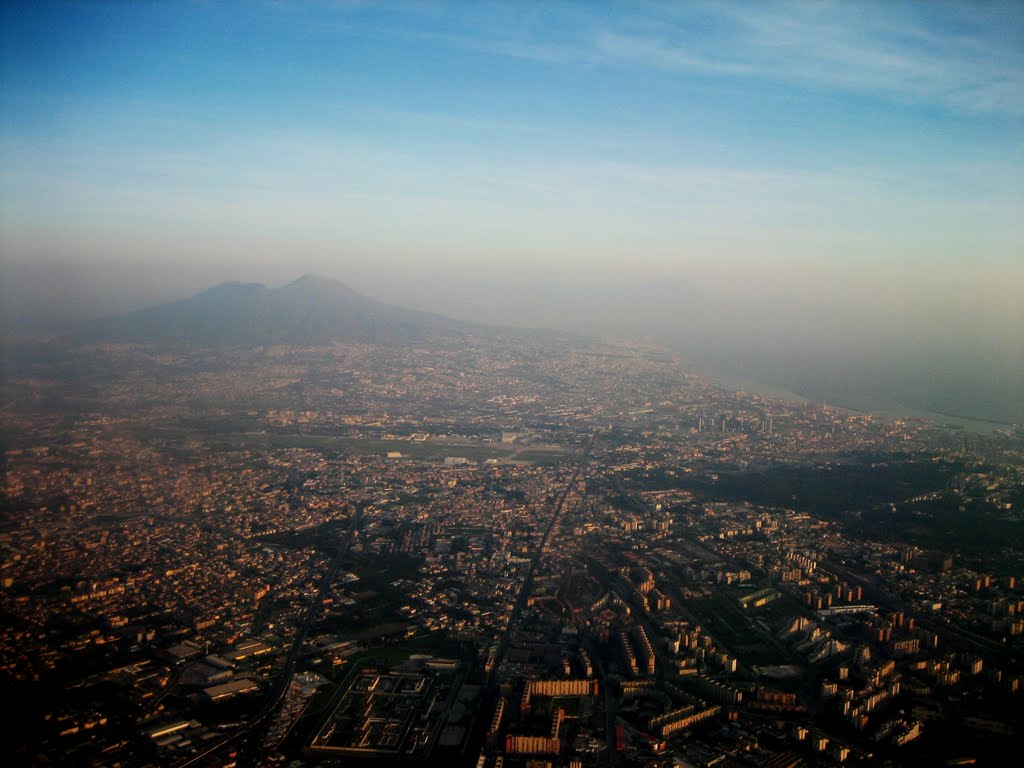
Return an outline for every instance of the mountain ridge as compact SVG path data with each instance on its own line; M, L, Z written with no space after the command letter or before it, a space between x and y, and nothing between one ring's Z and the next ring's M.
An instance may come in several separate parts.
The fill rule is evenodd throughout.
M307 274L279 288L270 288L262 284L233 281L220 283L190 297L86 323L73 337L80 342L174 343L198 346L293 344L313 344L340 341L383 343L420 340L434 335L467 333L475 326L437 314L390 305L365 296L339 281L312 274Z

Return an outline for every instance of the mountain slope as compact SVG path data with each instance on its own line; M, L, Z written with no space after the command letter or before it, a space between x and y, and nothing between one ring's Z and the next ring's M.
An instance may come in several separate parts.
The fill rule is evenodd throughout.
M433 335L466 332L471 326L438 315L388 305L363 296L339 282L325 278L308 275L278 289L270 289L260 284L224 283L189 298L89 323L76 336L79 341L94 342L181 343L198 346L245 344L313 344L331 341L391 342L417 340Z

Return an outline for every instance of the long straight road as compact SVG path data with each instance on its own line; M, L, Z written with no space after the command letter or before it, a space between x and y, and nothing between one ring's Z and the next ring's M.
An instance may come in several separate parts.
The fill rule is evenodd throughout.
M588 459L596 438L594 433L581 451L571 476L562 491L556 503L537 552L532 559L523 581L497 652L495 656L494 664L488 677L487 683L489 687L494 684L497 672L507 652L519 620L530 594L538 562L543 558L545 550L558 523L566 500Z

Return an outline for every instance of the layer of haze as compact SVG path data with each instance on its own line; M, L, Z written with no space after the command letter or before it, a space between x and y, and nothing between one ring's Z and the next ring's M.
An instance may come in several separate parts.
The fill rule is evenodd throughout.
M852 407L933 410L1024 423L1024 3L579 4L357 3L26 4L0 9L0 240L6 328L37 330L186 295L225 279L280 284L308 272L327 274L377 298L473 320L559 327L670 344L694 360L698 370L722 372Z

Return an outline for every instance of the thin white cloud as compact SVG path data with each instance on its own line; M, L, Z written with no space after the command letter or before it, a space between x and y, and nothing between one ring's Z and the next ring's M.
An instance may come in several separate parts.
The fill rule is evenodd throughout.
M961 7L935 4L936 18L927 26L929 5L893 4L883 5L795 3L782 8L751 4L741 11L730 6L734 18L746 32L734 40L734 55L760 68L765 77L860 91L912 103L929 102L967 110L1019 114L1024 112L1024 48L1004 41L993 26L999 19L986 20L983 6ZM1015 23L1024 26L1024 14L1016 14Z
M684 70L729 75L750 75L756 72L753 67L740 61L711 57L704 51L689 49L685 45L672 43L663 37L648 37L606 31L598 34L593 41L595 48L605 60L614 59L636 63L661 69Z
M549 65L636 66L683 73L768 80L795 86L842 89L906 103L935 104L971 112L1024 114L1024 6L886 3L790 3L731 3L633 6L603 15L579 6L556 6L554 11L502 15L502 24L489 23L481 16L465 20L444 34L407 29L402 33L486 54L523 59Z

